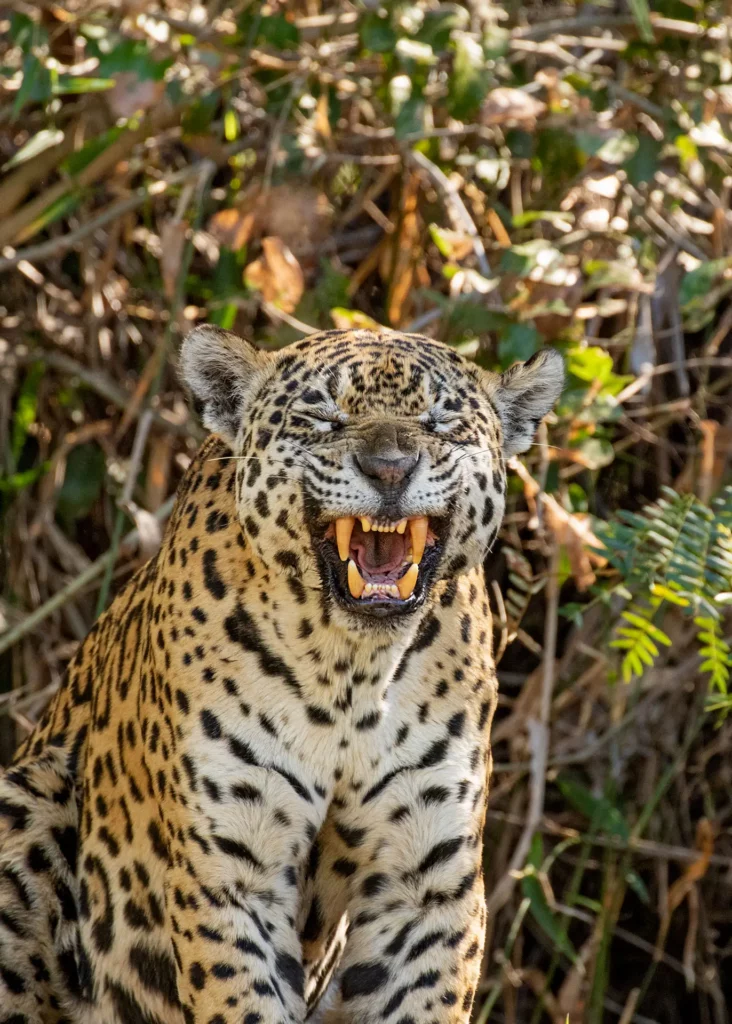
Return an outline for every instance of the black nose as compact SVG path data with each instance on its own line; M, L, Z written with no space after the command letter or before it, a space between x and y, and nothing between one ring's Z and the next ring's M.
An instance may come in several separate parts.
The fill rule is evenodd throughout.
M413 472L419 460L419 455L406 455L393 458L384 457L368 454L360 454L355 456L356 462L363 474L368 477L388 485L395 485L402 484Z

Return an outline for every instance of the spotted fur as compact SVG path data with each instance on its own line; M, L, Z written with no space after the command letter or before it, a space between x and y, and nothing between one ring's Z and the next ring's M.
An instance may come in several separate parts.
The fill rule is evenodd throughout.
M270 355L212 327L191 334L182 351L182 369L205 422L214 432L187 470L160 551L121 592L83 642L44 717L0 781L0 1024L301 1024L306 1018L326 1024L465 1024L469 1019L480 964L485 921L481 847L490 759L488 737L495 700L490 615L481 566L495 539L504 508L506 454L526 447L561 386L561 360L548 352L501 377L484 372L440 343L399 333L327 332ZM398 614L364 615L343 597L325 533L334 517L351 514L431 516L439 525L439 548L419 594ZM379 487L359 469L358 457L413 457L408 480Z

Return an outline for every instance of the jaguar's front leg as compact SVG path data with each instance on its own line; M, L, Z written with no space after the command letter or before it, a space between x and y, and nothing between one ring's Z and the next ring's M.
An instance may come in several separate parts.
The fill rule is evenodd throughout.
M314 793L292 774L252 766L228 777L226 784L217 786L217 820L205 813L187 817L184 848L171 841L172 863L167 874L166 892L177 969L177 991L188 1024L300 1024L305 1019L304 974L297 924L300 880L320 821Z
M338 995L334 1005L321 1016L324 1024L468 1024L480 968L485 922L485 905L482 872L482 832L485 808L488 752L479 722L466 711L456 711L447 722L443 736L434 736L419 750L414 767L392 770L360 797L359 804L342 811L335 829L341 845L341 856L359 864L351 877L348 905L349 934L336 981Z

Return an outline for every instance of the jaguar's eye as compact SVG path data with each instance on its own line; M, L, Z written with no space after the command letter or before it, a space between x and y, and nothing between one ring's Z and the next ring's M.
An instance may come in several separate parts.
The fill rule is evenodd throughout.
M429 432L438 434L443 433L448 433L455 429L461 422L461 417L453 414L445 414L439 413L429 413L422 417L423 424Z
M303 403L295 406L293 410L300 421L305 421L307 425L320 432L325 433L333 432L342 429L348 417L336 407L315 406Z
M322 416L322 418L312 413L309 416L311 422L315 429L321 432L334 432L343 428L344 424L340 419Z

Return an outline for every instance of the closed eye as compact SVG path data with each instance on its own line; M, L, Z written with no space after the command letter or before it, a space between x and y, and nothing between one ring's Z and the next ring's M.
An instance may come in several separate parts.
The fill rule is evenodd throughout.
M332 402L325 399L319 404L313 404L302 402L295 403L292 408L297 416L307 420L315 429L321 432L331 432L342 428L349 418Z
M462 416L439 410L422 415L420 420L427 430L432 433L443 434L448 433L454 430L464 421Z

